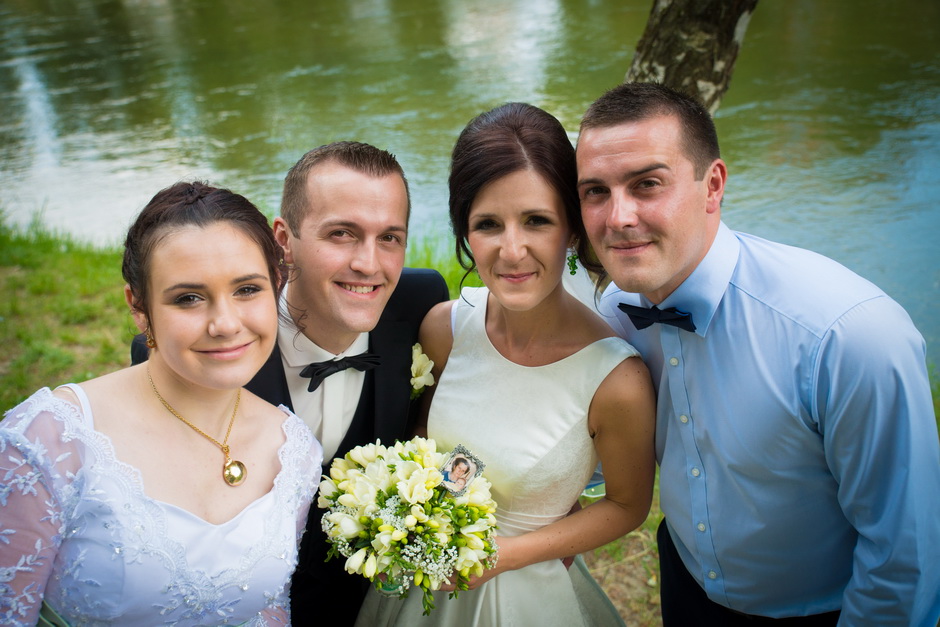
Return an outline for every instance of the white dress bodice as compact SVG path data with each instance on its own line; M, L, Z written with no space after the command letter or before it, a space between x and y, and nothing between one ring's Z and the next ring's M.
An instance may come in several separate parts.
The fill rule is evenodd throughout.
M81 402L78 407L53 395L46 387L9 412L0 425L0 624L34 624L38 606L43 600L73 627L83 625L263 625L288 616L289 581L296 562L298 542L319 477L322 451L306 426L283 406L285 443L277 450L281 468L271 490L226 522L214 525L179 507L147 497L139 470L117 458L109 437L95 430L89 401L80 386L69 385Z

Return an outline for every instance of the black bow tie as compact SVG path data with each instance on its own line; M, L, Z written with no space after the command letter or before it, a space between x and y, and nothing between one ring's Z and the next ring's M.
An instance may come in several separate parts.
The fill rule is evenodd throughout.
M300 373L300 377L309 377L311 380L308 386L308 392L312 392L317 389L324 379L330 375L344 370L351 367L363 371L367 371L380 365L380 359L379 355L368 353L362 353L358 355L344 357L340 359L312 363L304 368Z
M689 313L679 311L674 307L660 309L655 306L647 308L621 303L617 307L629 316L633 324L638 330L643 329L655 323L668 324L693 333L696 328Z

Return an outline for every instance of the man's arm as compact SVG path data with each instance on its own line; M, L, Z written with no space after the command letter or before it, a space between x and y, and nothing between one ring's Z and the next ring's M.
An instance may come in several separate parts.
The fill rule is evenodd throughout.
M825 337L817 363L815 401L827 462L838 484L838 500L847 519L858 533L851 578L844 592L840 625L936 625L940 614L940 563L936 553L940 538L940 448L926 366L924 341L900 306L885 296L864 302L842 316Z

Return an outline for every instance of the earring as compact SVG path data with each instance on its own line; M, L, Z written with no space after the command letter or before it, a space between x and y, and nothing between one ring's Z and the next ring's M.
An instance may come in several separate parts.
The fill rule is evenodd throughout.
M576 275L577 269L578 257L576 253L573 253L567 257L567 263L570 275Z
M156 341L152 335L149 327L145 330L146 344L148 348L153 349L157 347Z

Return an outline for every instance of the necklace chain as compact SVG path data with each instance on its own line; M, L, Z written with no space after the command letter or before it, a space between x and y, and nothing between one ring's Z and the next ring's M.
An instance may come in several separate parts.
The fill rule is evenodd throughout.
M157 398L170 413L201 435L217 445L222 451L226 458L226 462L230 461L229 448L227 444L237 413L240 401L240 396L241 388L239 388L236 397L235 405L227 430L224 440L220 442L197 427L177 412L161 395L158 391L154 383L148 366L147 373L149 382Z

